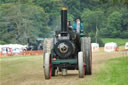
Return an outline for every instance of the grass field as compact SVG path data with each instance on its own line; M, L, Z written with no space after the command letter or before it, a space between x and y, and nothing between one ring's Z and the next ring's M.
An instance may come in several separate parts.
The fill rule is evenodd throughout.
M124 46L127 41L128 43L128 39L124 39L116 38L104 38L102 39L103 43L111 42L115 42L116 43L120 46Z
M89 81L91 82L87 85L127 85L128 85L128 57L124 57L120 58L117 58L111 59L106 62L105 63L103 68L100 69L102 70L98 72L95 77L91 78L93 79ZM79 85L86 85L88 84L85 82L83 82Z
M53 76L51 80L45 80L44 78L44 74L42 66L43 64L43 57L41 56L23 56L5 57L0 57L0 85L128 85L128 57L115 58L115 57L119 55L120 56L119 54L115 54L115 53L108 54L108 57L106 54L100 53L101 54L96 53L94 57L93 55L93 74L90 76L85 76L85 78L81 78L81 80L78 76L78 71L70 71L67 76L62 76L60 73L58 76L54 77ZM114 59L113 59L110 58L114 58ZM114 54L115 56L113 56Z
M42 56L15 56L13 57L1 57L0 60L0 81L2 84L3 85L22 85L17 83L20 81L17 79L21 79L19 80L22 81L22 84L25 80L26 82L29 78L31 81L31 78L38 78L42 77L42 73L44 73L40 71L43 71L43 60ZM29 81L28 82L29 84Z

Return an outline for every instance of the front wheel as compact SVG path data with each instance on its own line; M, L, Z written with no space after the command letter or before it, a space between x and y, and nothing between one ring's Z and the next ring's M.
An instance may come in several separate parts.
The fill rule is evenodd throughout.
M79 75L80 78L84 78L85 71L85 67L84 62L83 52L79 52L78 55L78 63Z
M49 53L45 53L45 58L44 65L45 63L44 68L45 79L50 79L51 77L51 61L50 54Z

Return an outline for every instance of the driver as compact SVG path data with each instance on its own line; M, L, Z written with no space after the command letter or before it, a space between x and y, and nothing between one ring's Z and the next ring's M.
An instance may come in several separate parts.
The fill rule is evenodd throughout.
M82 25L81 21L79 16L78 19L77 17L75 21L77 22L73 25L73 28L77 34L78 33L83 32L84 28L83 30L83 23Z

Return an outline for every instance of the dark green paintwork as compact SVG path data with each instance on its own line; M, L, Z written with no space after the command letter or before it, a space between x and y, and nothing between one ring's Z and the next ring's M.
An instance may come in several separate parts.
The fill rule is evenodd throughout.
M61 63L62 64L63 63L76 64L78 63L77 58L73 59L64 59L52 60L53 58L53 53L54 53L52 48L51 53L51 63L54 64L60 64ZM82 31L80 34L80 37L84 37L85 35L84 31L83 33Z
M77 64L77 59L60 59L56 60L52 60L52 64L59 64L62 63L60 64L64 63L75 64Z

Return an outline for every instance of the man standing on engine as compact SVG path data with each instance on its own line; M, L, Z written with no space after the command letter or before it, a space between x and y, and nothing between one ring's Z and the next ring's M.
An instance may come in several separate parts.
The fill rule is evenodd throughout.
M78 18L76 18L75 22L76 20L76 24L73 25L73 29L77 32L76 33L80 34L78 33L83 32L84 28L83 30L83 24L81 24L79 16Z
M80 39L80 33L83 32L84 28L83 30L83 24L81 24L80 19L80 17L76 18L75 22L76 20L76 24L73 25L73 30L75 30L76 34L77 46L79 47L76 47L80 49L80 42L81 44Z

